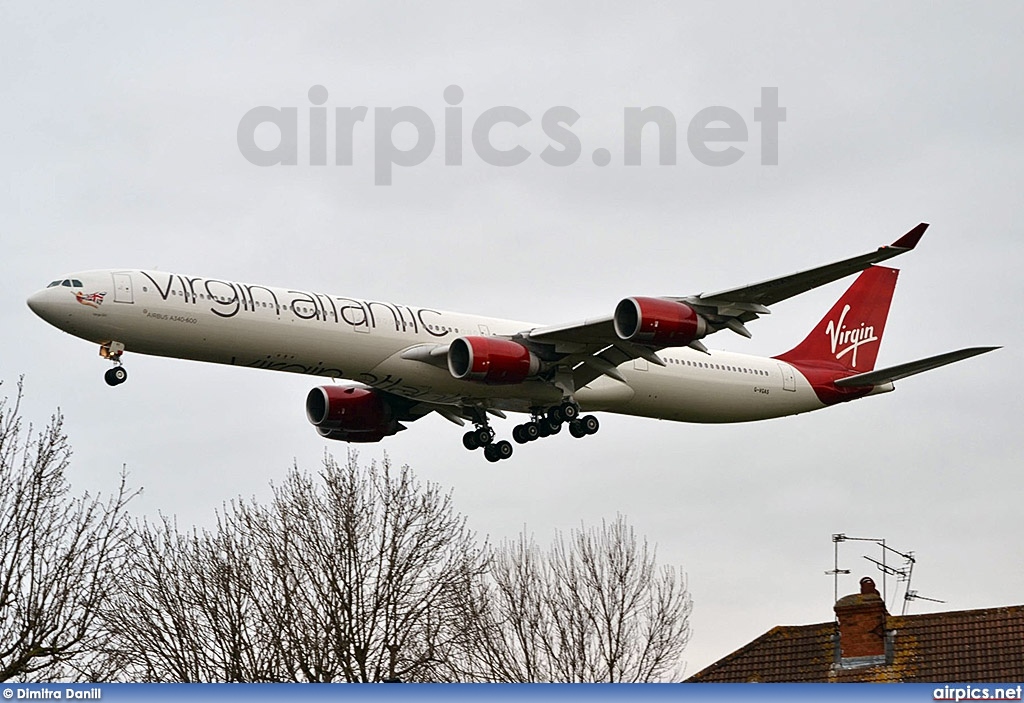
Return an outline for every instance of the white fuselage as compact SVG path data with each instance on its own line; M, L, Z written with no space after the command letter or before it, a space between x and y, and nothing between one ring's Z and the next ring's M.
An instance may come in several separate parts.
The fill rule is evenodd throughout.
M465 334L509 336L536 328L535 324L282 288L141 270L110 270L75 274L72 287L58 283L31 296L29 306L48 322L75 336L100 344L118 341L130 352L354 380L404 397L437 404L457 405L469 399L497 409L522 412L559 402L562 393L550 383L530 380L512 385L488 385L454 378L446 367L401 357L406 350L423 345L445 345ZM770 358L716 351L706 354L684 347L660 350L664 368L639 358L618 368L626 384L603 375L574 394L582 410L610 412L690 422L741 422L795 414L825 407L803 375L792 365Z

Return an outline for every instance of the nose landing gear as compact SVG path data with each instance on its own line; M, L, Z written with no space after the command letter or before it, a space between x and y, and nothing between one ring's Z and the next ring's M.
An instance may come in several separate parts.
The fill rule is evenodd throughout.
M104 380L110 386L116 386L122 384L127 380L128 376L127 370L121 365L121 357L125 349L124 344L115 341L111 341L100 346L100 356L113 362L115 365L104 374Z
M110 386L116 386L126 382L128 375L126 369L122 366L118 365L106 371L104 375L105 382Z

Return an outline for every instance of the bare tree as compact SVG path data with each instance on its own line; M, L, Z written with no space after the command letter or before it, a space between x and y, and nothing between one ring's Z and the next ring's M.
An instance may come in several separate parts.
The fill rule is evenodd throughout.
M278 597L264 614L273 624L281 654L292 663L296 679L314 681L434 680L436 669L451 638L447 624L457 607L452 592L481 569L479 552L463 518L454 512L450 495L434 484L418 482L407 466L395 471L387 459L379 466L360 467L352 454L344 466L327 457L318 480L293 470L283 485L276 488L270 510L249 509L241 520L259 534Z
M226 508L214 531L182 535L166 519L160 526L140 525L134 574L106 619L119 644L112 656L125 663L127 676L136 680L187 681L327 681L436 680L448 675L444 665L459 634L453 626L461 609L461 594L482 571L482 556L462 517L453 510L450 496L433 483L419 483L408 466L394 471L389 462L361 467L351 453L343 466L327 455L320 476L312 477L293 468L267 507L254 502L235 502Z
M219 517L216 530L181 533L167 517L155 524L143 522L137 526L131 568L103 616L104 625L112 638L106 653L121 680L152 682L203 682L282 681L281 662L275 656L268 624L261 616L269 577L251 534L234 522L234 513Z
M477 639L475 647L467 646L469 677L495 681L640 682L677 679L682 673L682 654L689 639L689 616L692 606L682 571L669 567L657 568L654 551L644 542L640 543L622 516L610 524L603 522L600 528L572 530L568 538L558 533L549 552L543 553L532 539L523 534L514 542L505 542L492 554L489 578L481 580L471 606L479 627L468 635Z
M462 517L455 512L449 494L433 483L420 484L407 466L395 471L388 460L361 469L352 453L344 466L327 457L320 477L322 488L309 477L293 471L284 485L276 489L271 511L265 514L262 539L269 548L268 559L286 605L278 614L282 645L305 680L339 680L357 682L388 680L434 680L452 636L448 625L459 608L455 592L482 570L480 552Z
M23 426L20 411L23 384L19 381L16 398L0 397L0 680L69 679L92 679L103 675L92 655L101 645L102 634L97 628L97 613L124 571L127 529L126 505L135 493L128 492L123 469L119 491L105 502L86 493L82 498L72 498L66 474L71 456L59 411L39 433Z
M622 519L558 536L547 553L524 535L493 550L479 546L446 492L436 484L419 482L407 466L395 470L388 460L362 467L353 453L343 465L328 455L316 477L292 468L267 505L241 500L226 505L213 529L182 532L171 519L128 525L126 507L131 498L123 471L118 492L107 500L71 496L66 475L71 455L59 412L39 433L21 424L21 383L14 401L0 396L0 680L261 681L650 681L676 678L689 634L690 599L680 570L656 566L654 554Z
M213 530L181 533L171 521L138 525L131 569L103 616L113 644L106 649L110 668L121 667L121 679L147 681L653 681L677 678L689 633L690 599L680 570L657 566L654 553L622 519L558 536L547 553L524 535L493 550L478 547L463 518L454 511L450 495L434 484L419 482L408 467L395 470L388 461L361 466L351 453L343 466L328 455L318 476L292 469L267 505L242 500L225 506Z

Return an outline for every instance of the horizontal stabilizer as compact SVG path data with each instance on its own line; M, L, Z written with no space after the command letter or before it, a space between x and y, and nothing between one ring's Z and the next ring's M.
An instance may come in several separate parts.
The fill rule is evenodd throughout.
M898 380L994 350L1001 347L976 347L958 350L919 360L843 378L835 381L834 385L841 388L849 388L874 386Z

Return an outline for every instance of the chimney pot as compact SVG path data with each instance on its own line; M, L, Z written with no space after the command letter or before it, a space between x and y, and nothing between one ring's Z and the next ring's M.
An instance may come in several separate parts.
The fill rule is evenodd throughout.
M860 579L860 590L861 594L875 593L876 595L880 595L876 588L875 583L871 577L866 576Z

